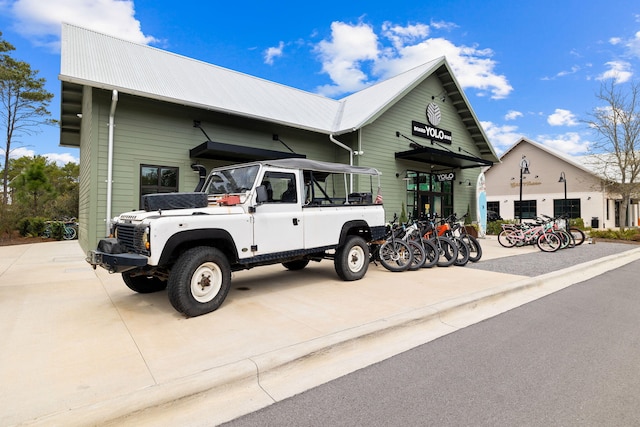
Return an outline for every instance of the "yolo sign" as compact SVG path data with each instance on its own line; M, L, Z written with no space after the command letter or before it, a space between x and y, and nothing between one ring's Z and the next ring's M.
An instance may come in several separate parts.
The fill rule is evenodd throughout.
M448 144L452 144L452 133L449 131L441 129L422 123L416 121L412 121L412 135L422 137L434 141Z
M443 173L435 174L436 181L439 182L445 182L454 181L455 179L455 174L454 172L451 172L447 173Z

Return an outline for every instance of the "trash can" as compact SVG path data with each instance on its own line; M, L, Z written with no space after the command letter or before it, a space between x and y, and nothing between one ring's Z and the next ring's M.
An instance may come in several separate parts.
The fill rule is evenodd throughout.
M599 218L597 217L592 217L591 222L591 228L599 228Z

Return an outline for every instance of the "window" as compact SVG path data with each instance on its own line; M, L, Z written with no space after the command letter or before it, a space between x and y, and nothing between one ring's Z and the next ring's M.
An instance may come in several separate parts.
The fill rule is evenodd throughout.
M494 201L488 201L487 204L487 210L495 212L499 217L500 214L500 202Z
M565 205L565 199L554 199L554 209L553 216L563 215L567 215L571 218L581 218L581 199L566 199L566 208Z
M140 172L140 197L147 194L178 192L178 176L179 168L175 167L156 166L146 165L141 165ZM142 202L140 198L140 206L142 206Z
M440 217L447 217L453 213L453 181L438 182L435 175L416 171L407 171L406 178L406 199L407 215L411 215L414 218L419 218L424 215L429 215L436 214Z
M266 172L261 184L266 186L268 197L268 202L281 203L297 203L297 196L295 174L291 173L275 172Z
M523 200L522 202L518 201L514 201L514 206L515 218L528 219L532 219L536 218L537 214L537 205L536 200Z

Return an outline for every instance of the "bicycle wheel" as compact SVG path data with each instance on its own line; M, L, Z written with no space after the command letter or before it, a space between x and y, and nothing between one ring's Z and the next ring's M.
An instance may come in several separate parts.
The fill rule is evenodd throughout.
M425 264L426 260L426 254L425 250L421 244L413 240L410 240L407 242L412 251L413 256L413 260L409 268L410 271L414 271L419 269Z
M421 268L431 268L437 265L439 257L439 252L436 246L433 241L426 239L422 239L423 246L425 250L425 262Z
M574 248L575 246L575 240L572 234L563 229L556 231L556 235L557 233L561 239L562 244L561 248L563 249L568 248Z
M498 241L503 247L510 248L514 246L518 243L518 239L515 236L515 232L511 230L504 230L499 233L498 237Z
M580 245L584 242L585 238L585 235L583 231L577 228L572 227L569 229L569 233L574 237L575 243L576 246Z
M544 233L540 234L536 241L536 243L539 249L545 252L554 252L558 250L561 246L561 239L555 233L549 232Z
M458 250L458 255L455 260L454 263L455 266L465 266L469 261L469 248L467 244L463 240L458 237L455 237L452 239L457 246Z
M447 267L453 265L456 260L458 256L458 248L456 244L450 239L443 236L439 236L435 242L437 248L439 252L439 258L437 264L438 267Z
M477 262L481 259L482 255L482 249L478 240L473 236L466 234L460 237L466 243L469 248L469 261L473 262Z
M410 268L413 258L413 254L408 244L401 240L389 240L382 244L379 250L379 256L381 264L390 271L397 272L405 271Z
M74 227L69 226L65 225L64 228L63 239L66 240L72 240L76 238L77 234L77 233Z

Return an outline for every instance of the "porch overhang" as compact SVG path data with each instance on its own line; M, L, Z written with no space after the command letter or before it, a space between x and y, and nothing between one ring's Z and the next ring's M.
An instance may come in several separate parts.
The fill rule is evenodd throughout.
M245 162L259 160L269 160L289 158L306 158L306 155L294 153L237 145L211 141L205 141L205 142L191 149L189 153L191 158L199 158L230 161Z
M433 167L430 169L434 172L455 169L465 169L483 167L487 167L493 165L493 161L459 153L411 144L412 150L395 153L395 159L409 160L429 164Z

